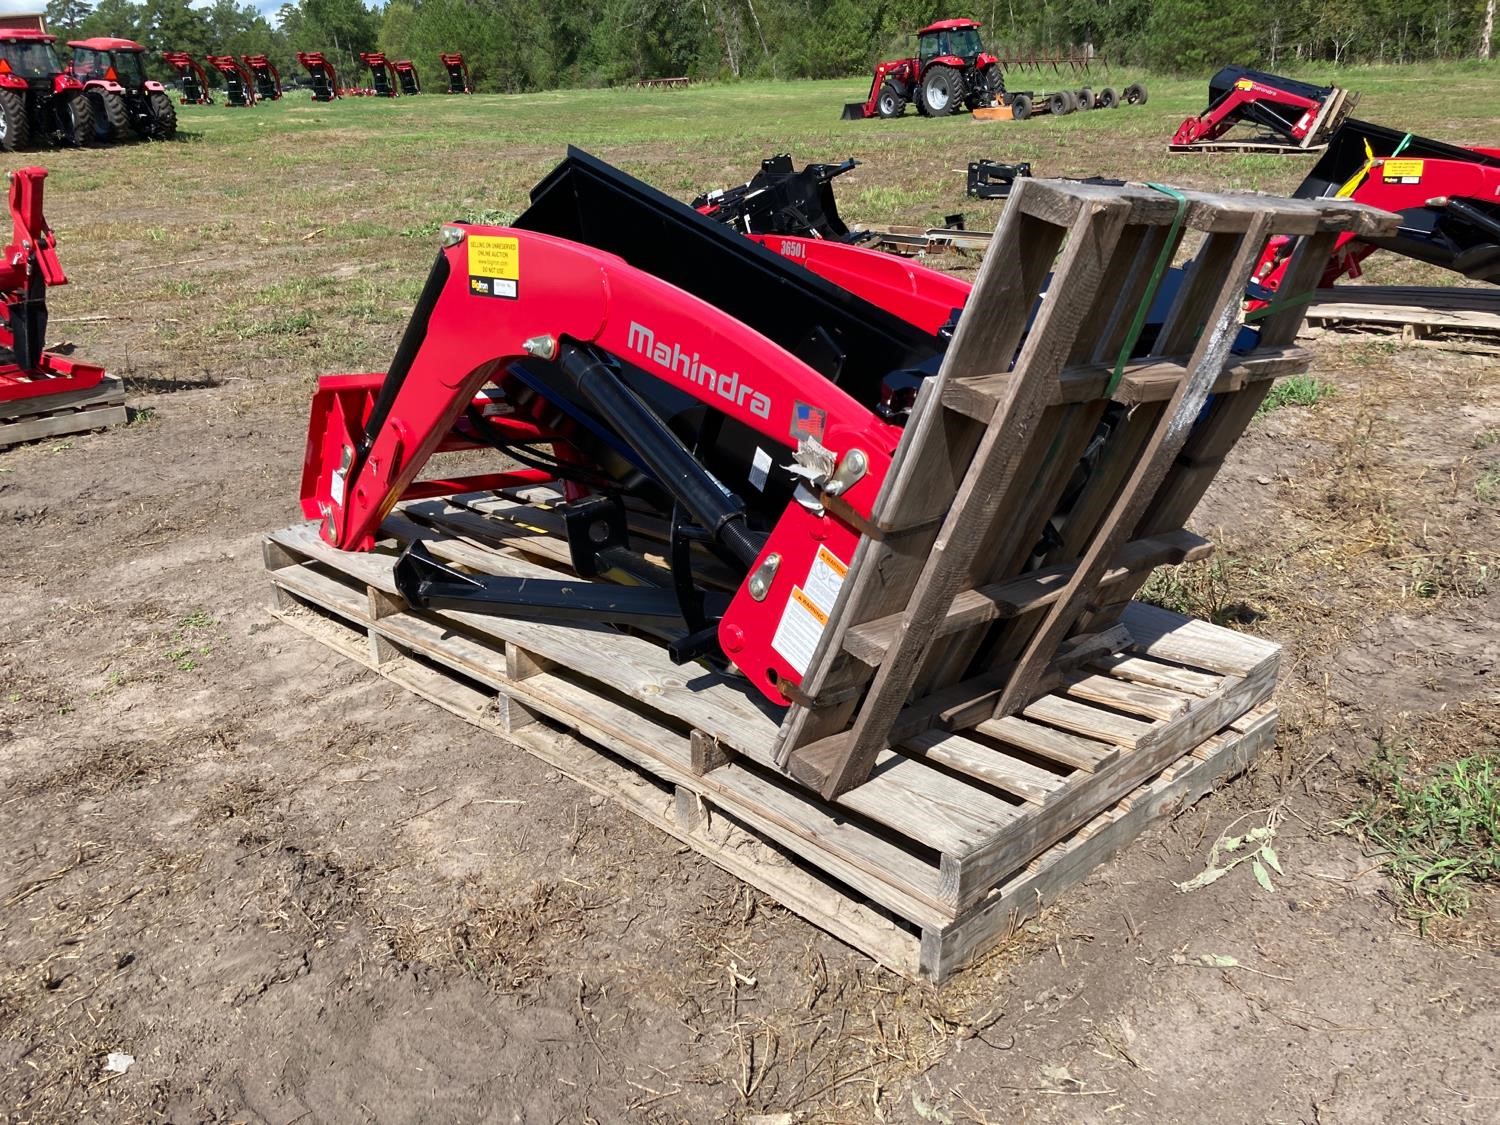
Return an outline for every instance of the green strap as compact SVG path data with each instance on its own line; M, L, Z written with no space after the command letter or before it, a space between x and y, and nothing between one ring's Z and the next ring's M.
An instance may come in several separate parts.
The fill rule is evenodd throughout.
M1271 316L1288 309L1294 308L1312 303L1316 296L1316 288L1307 291L1299 296L1272 303L1261 309L1245 314L1244 323L1248 324Z
M1176 200L1177 209L1166 239L1159 254L1144 294L1120 350L1105 397L1112 396L1122 379L1125 367L1144 327L1145 321L1176 247L1177 236L1184 222L1187 206L1186 195L1174 188L1150 182L1147 186Z
M1398 157L1407 146L1413 139L1413 134L1408 132L1398 144L1392 153L1390 158Z

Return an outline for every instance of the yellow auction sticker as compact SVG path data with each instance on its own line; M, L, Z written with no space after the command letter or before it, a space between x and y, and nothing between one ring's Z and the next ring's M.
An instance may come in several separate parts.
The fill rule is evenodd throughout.
M517 237L488 235L471 235L468 240L468 268L471 294L515 299L518 294L519 268L519 241Z
M1384 162L1383 169L1383 179L1388 182L1404 182L1415 183L1419 182L1423 174L1425 161L1421 159L1389 159Z

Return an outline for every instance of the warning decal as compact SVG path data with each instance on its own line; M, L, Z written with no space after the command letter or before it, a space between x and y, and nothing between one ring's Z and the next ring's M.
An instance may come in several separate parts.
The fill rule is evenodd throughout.
M1389 159L1384 162L1383 169L1383 178L1386 183L1406 183L1413 184L1420 183L1424 170L1425 161L1421 159Z
M805 675L849 567L825 547L820 546L810 568L806 582L802 587L794 585L772 640L772 648L800 673Z
M486 235L471 235L468 240L468 263L470 290L473 295L500 297L514 299L518 294L519 268L519 241L517 237Z

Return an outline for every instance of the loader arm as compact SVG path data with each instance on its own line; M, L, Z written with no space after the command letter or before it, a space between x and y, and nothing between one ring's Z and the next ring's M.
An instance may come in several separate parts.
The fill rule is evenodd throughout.
M749 574L768 564L808 575L815 566L846 566L859 535L854 523L868 518L901 433L800 359L733 316L605 251L533 231L479 226L450 228L390 370L368 407L347 411L335 402L352 377L339 375L319 386L304 472L304 508L322 518L324 539L345 550L371 548L384 518L402 496L432 494L416 478L433 453L455 446L455 427L490 384L515 403L541 385L553 406L570 417L579 441L614 443L711 532ZM815 503L789 503L766 530L752 529L730 489L699 467L647 401L662 394L687 398L753 433L768 474L790 464L808 438L829 456L828 468L857 466L839 492L840 515ZM771 648L773 629L746 626L782 609L755 595L751 581L741 585L718 628L723 647L770 698L802 672ZM533 431L556 442L560 461L584 461L565 427Z

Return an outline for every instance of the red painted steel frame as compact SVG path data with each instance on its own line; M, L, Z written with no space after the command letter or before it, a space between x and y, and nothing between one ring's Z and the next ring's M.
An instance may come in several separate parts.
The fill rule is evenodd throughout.
M202 67L187 52L173 51L163 51L162 58L177 71L180 79L185 79L191 74L197 82L200 93L198 99L194 102L184 95L180 99L180 104L212 104L213 100L209 88L207 76Z
M1307 98L1283 89L1242 77L1235 82L1230 94L1201 114L1184 120L1172 138L1172 145L1186 145L1215 140L1239 122L1232 114L1241 106L1252 103L1266 103L1304 111L1290 132L1295 140L1301 141L1312 127L1323 104L1322 100Z
M1359 176L1359 182L1348 195L1352 200L1388 211L1403 212L1427 206L1435 199L1467 199L1482 202L1500 201L1500 168L1462 161L1430 158L1379 157L1372 160ZM1361 277L1361 262L1379 248L1361 241L1347 231L1338 238L1319 287L1330 287L1342 277ZM1290 241L1282 237L1269 243L1254 276L1267 290L1277 291L1290 260ZM1422 171L1416 182L1387 181L1382 171L1388 161L1422 165ZM1495 156L1494 150L1475 149L1479 153Z
M328 83L331 98L341 98L346 90L340 84L334 65L320 52L299 52L296 56L299 62L315 80L321 73Z
M33 271L39 272L44 288L68 283L55 253L55 236L47 224L43 212L43 184L48 172L42 167L24 167L9 172L8 201L12 227L11 242L0 250L0 304L5 306L6 316L0 322L0 346L8 349L15 343L10 330L10 307L25 301L33 283ZM28 370L13 363L0 363L0 401L11 401L85 389L99 384L105 373L104 369L43 352L36 367Z
M827 416L821 443L839 458L858 448L869 467L838 499L859 518L868 519L902 433L795 356L721 310L606 252L531 231L468 226L465 239L443 251L450 272L430 312L425 337L379 431L362 456L364 425L379 376L335 376L322 381L315 399L303 474L303 511L323 521L323 537L341 549L369 550L384 516L410 489L430 455L452 445L454 424L491 380L504 386L510 364L529 359L525 342L540 337L592 345L708 404L759 434L766 446L786 457L795 450L798 410L811 406ZM781 556L781 572L791 576L760 602L740 588L719 626L720 643L749 679L772 701L787 701L779 685L800 682L802 673L772 648L772 638L795 585L804 586L822 548L841 564L849 563L859 534L855 526L830 510L814 511L792 503L775 526L756 565L772 552ZM469 245L475 237L511 240L515 298L486 295L469 275ZM832 248L818 260L830 272L850 272L870 251ZM937 298L927 279L908 273L902 285ZM897 303L897 283L870 286L890 304ZM570 456L565 438L557 453Z
M963 307L971 288L968 282L881 251L821 239L773 234L752 234L747 237L915 326L934 334L950 322L954 311Z
M257 103L258 97L254 77L238 59L231 55L205 55L206 61L227 78L234 78L240 81L245 94L245 103L227 102L231 107L251 107Z
M451 94L457 92L452 89L454 77L461 77L462 92L466 94L472 94L473 90L468 68L462 53L440 53L440 59L447 70L449 76L448 87L445 92Z
M282 82L278 70L270 59L264 55L246 55L241 57L243 63L258 81L263 73L272 81L274 93L269 96L271 100L279 100L282 96Z

